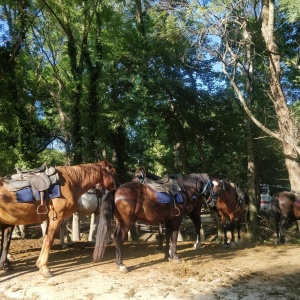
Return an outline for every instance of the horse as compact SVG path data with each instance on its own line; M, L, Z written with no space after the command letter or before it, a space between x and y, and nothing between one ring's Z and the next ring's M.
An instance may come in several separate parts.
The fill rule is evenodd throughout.
M286 222L289 218L297 221L298 228L300 232L300 193L292 191L285 191L274 194L271 199L269 211L269 215L275 220L275 226L277 239L283 244L286 242L283 229Z
M93 242L95 239L95 233L96 225L98 222L99 211L100 211L101 200L106 190L98 186L91 189L80 197L78 201L78 206L75 213L61 223L59 241L60 239L60 246L63 250L73 243L74 240L79 242L80 238L80 215L91 215L90 228L88 239L89 242ZM18 238L25 239L29 236L28 227L31 225L16 225L13 233L12 238ZM72 234L73 240L71 239L68 228L67 223L72 219ZM45 235L47 226L47 221L44 221L41 225L42 232L43 236ZM68 239L66 244L64 240L65 236Z
M55 234L58 231L62 221L72 215L76 210L79 197L97 184L99 184L108 190L114 189L116 185L116 169L106 160L95 163L82 164L73 166L59 166L55 168L58 175L58 184L61 191L57 197L48 199L43 211L39 210L42 202L42 197L40 201L34 200L30 202L20 203L17 199L16 193L8 190L4 185L4 179L0 179L0 224L2 228L2 234L0 260L0 270L7 270L9 267L9 262L7 258L13 229L15 225L41 223L48 219L48 223L40 254L36 262L40 274L45 278L54 276L48 267L49 252L54 240Z
M160 203L158 193L150 187L138 182L127 182L116 189L109 192L104 198L101 207L99 221L97 227L96 239L93 257L94 262L100 261L104 254L106 246L110 239L114 240L116 248L116 257L115 261L118 267L120 272L129 272L123 261L123 244L127 234L133 222L138 220L151 225L157 225L164 222L166 229L166 246L164 259L176 262L180 261L176 252L178 232L183 218L183 203L177 203L173 199L168 203Z
M201 212L202 206L204 202L209 205L214 195L213 194L211 181L209 175L205 173L194 173L187 175L170 175L170 177L176 180L181 190L185 192L188 200L185 204L184 210L184 214L188 215L192 221L195 228L196 240L194 244L194 249L201 249ZM140 167L135 170L133 181L138 181L142 183L146 183L155 180L159 180L162 178L154 174L146 171L145 167ZM159 248L162 252L163 245L163 241L162 228L163 227L159 226Z
M244 213L245 207L245 196L241 191L235 184L230 181L226 180L221 180L216 178L212 178L214 198L216 199L215 204L216 208L221 220L221 225L223 228L224 241L223 242L223 247L226 248L230 245L231 248L235 248L236 246L234 230L237 229L238 243L240 243L241 239L240 230L241 232L241 224ZM227 232L230 229L231 235L230 244L228 244ZM229 220L229 224L227 226L227 219Z

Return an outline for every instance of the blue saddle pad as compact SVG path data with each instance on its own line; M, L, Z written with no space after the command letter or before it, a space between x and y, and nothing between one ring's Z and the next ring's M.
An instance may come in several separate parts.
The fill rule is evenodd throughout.
M56 198L60 196L60 188L59 184L54 184L50 186L48 190L48 197L51 198ZM40 200L40 193L39 191L35 191L35 198L38 200Z
M157 197L159 203L166 204L173 202L173 199L171 195L165 192L156 192L155 190L155 193ZM179 191L174 197L177 204L183 203L183 200L182 195Z
M32 189L33 188L25 188L16 192L17 201L21 203L31 202L35 200L33 199L40 200L40 195L39 191L35 190L34 195ZM47 196L46 194L45 197L54 198L60 197L60 188L59 184L52 184L48 190Z
M16 193L17 201L23 203L28 202L32 202L34 200L33 193L31 188L26 188L22 189L18 191L16 191Z

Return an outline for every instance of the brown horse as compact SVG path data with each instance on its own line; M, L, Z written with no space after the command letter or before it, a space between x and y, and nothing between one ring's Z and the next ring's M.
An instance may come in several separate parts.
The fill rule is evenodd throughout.
M12 232L15 225L41 223L48 218L48 225L39 257L36 263L40 273L46 278L53 276L48 267L49 252L54 240L55 233L59 230L61 222L70 216L76 211L79 197L93 187L98 184L104 187L108 190L115 188L115 178L116 172L112 165L105 160L97 163L84 164L73 166L61 166L56 168L59 178L60 196L48 200L48 214L41 214L37 209L41 202L35 201L24 203L18 203L15 192L8 191L3 185L3 179L0 180L0 224L2 228L1 254L0 261L0 270L7 269L9 265L7 258Z
M284 191L274 194L271 199L270 211L269 212L271 217L273 217L275 221L275 225L277 238L283 245L285 242L284 229L284 225L288 219L293 219L297 221L298 228L300 232L300 193Z
M234 229L237 228L238 239L238 243L240 242L241 238L240 232L241 228L241 222L244 215L245 205L245 198L243 194L232 182L224 180L212 179L214 196L216 199L216 207L221 220L221 223L223 228L224 240L223 247L228 247L228 241L227 232L229 228L231 234L230 247L234 248L236 247ZM229 219L229 225L227 225L227 219Z
M194 244L194 249L201 249L201 238L200 234L201 226L201 209L204 202L208 203L208 206L213 196L212 190L212 186L210 178L206 173L195 173L187 175L176 175L178 176L171 175L177 182L180 188L180 189L188 196L184 198L187 200L184 206L184 214L187 214L194 224L196 236L196 240ZM147 172L144 167L140 167L135 170L133 181L138 181L142 183L160 180L162 178L152 173ZM163 227L159 226L159 250L163 250L163 241L162 228Z
M115 261L121 272L128 272L127 268L123 263L123 253L122 249L124 240L133 222L138 220L148 224L157 225L161 223L165 223L166 229L166 239L165 260L179 261L176 251L178 233L183 217L183 205L172 200L170 203L159 203L157 194L152 188L138 182L127 182L119 187L115 190L111 191L104 197L101 208L99 221L97 230L95 247L93 257L95 262L100 261L104 254L106 245L112 237L116 247L116 259Z

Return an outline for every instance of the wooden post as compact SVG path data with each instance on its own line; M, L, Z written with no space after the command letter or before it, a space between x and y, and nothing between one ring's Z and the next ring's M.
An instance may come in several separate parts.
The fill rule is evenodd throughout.
M72 228L72 238L73 242L79 242L80 240L80 220L79 215L78 213L74 213L73 215Z

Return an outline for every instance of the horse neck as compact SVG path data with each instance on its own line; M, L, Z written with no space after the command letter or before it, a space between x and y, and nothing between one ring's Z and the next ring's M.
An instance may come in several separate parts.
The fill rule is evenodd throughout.
M66 167L64 167L64 172L62 169L61 171L68 179L71 185L74 187L83 194L93 187L97 184L102 182L101 177L102 179L102 173L100 167L96 164L83 164L79 165Z
M187 194L189 198L191 198L195 195L197 195L197 190L196 181L195 184L191 184L191 181L188 180L183 178L184 177L180 177L176 179L175 179L179 186L182 191Z

